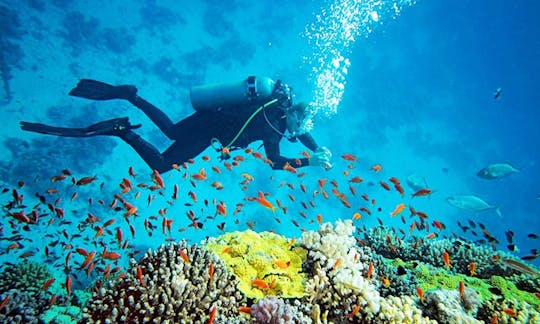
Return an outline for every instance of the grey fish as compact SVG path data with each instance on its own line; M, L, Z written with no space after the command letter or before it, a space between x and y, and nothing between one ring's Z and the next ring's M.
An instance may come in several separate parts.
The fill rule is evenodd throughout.
M417 191L421 189L428 188L427 182L426 181L424 177L415 174L411 174L406 178L406 182L409 187L415 191Z
M489 210L494 210L498 216L502 217L499 206L493 206L489 204L481 198L477 196L473 195L457 195L455 196L451 196L446 199L447 202L454 207L475 212L481 212Z
M490 180L495 179L500 179L510 174L521 172L515 168L511 165L507 163L495 163L487 166L479 171L478 170L477 176L486 179Z
M523 263L513 259L506 258L502 258L501 261L507 266L521 273L530 274L528 275L535 276L540 276L540 272L529 266Z

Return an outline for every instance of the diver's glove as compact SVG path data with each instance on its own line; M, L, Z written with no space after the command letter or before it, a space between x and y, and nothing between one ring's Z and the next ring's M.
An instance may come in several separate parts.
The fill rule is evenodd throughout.
M320 166L326 169L331 169L333 165L329 162L332 156L332 152L331 154L330 150L325 147L319 147L312 155L309 160L309 165L312 166Z

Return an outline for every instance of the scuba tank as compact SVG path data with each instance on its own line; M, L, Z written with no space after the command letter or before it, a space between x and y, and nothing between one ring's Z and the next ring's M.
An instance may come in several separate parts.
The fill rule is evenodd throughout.
M248 78L241 81L194 86L190 90L190 97L193 108L197 111L220 111L232 109L256 103L264 104L272 94L274 90L275 82L267 77L263 77L249 76Z

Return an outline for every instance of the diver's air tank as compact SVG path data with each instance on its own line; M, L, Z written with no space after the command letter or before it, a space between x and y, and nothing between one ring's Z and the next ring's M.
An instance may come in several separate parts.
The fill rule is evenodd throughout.
M264 104L268 98L272 93L274 89L275 82L267 77L263 77L249 76L248 78L241 81L194 86L190 90L190 97L192 105L196 111L219 111L236 108L251 104L258 103Z

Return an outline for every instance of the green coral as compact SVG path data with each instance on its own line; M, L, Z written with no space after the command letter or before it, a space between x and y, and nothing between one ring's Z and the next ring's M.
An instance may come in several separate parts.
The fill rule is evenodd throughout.
M77 323L81 316L81 308L74 306L53 306L42 315L41 314L40 319L46 323L53 323L66 324Z
M36 293L39 292L44 282L52 277L52 273L48 270L47 266L41 263L31 262L23 262L21 263L8 265L0 274L0 295L11 289L17 289L24 292Z
M499 296L492 292L493 288L500 290L500 295L509 300L514 300L518 303L525 302L529 304L538 311L540 308L540 299L533 293L520 290L510 281L500 276L492 276L488 279L482 279L461 274L455 274L445 269L438 268L421 263L414 267L412 262L407 262L406 267L413 269L418 280L420 289L421 287L426 293L427 291L441 288L450 290L458 288L460 280L464 282L465 286L474 290L478 293L481 301L489 300Z
M515 300L520 302L524 301L532 306L538 311L540 310L540 299L533 293L520 290L516 287L514 283L502 277L498 276L492 276L489 280L490 285L497 288L501 291L503 297L508 300Z
M242 232L233 232L225 234L207 243L207 247L218 255L238 278L240 282L238 287L247 297L257 299L270 295L275 295L287 298L305 297L305 275L302 271L302 265L306 259L307 251L300 247L293 246L292 241L283 236L268 232L257 233L249 230ZM252 283L256 279L262 280L269 287L261 287Z

